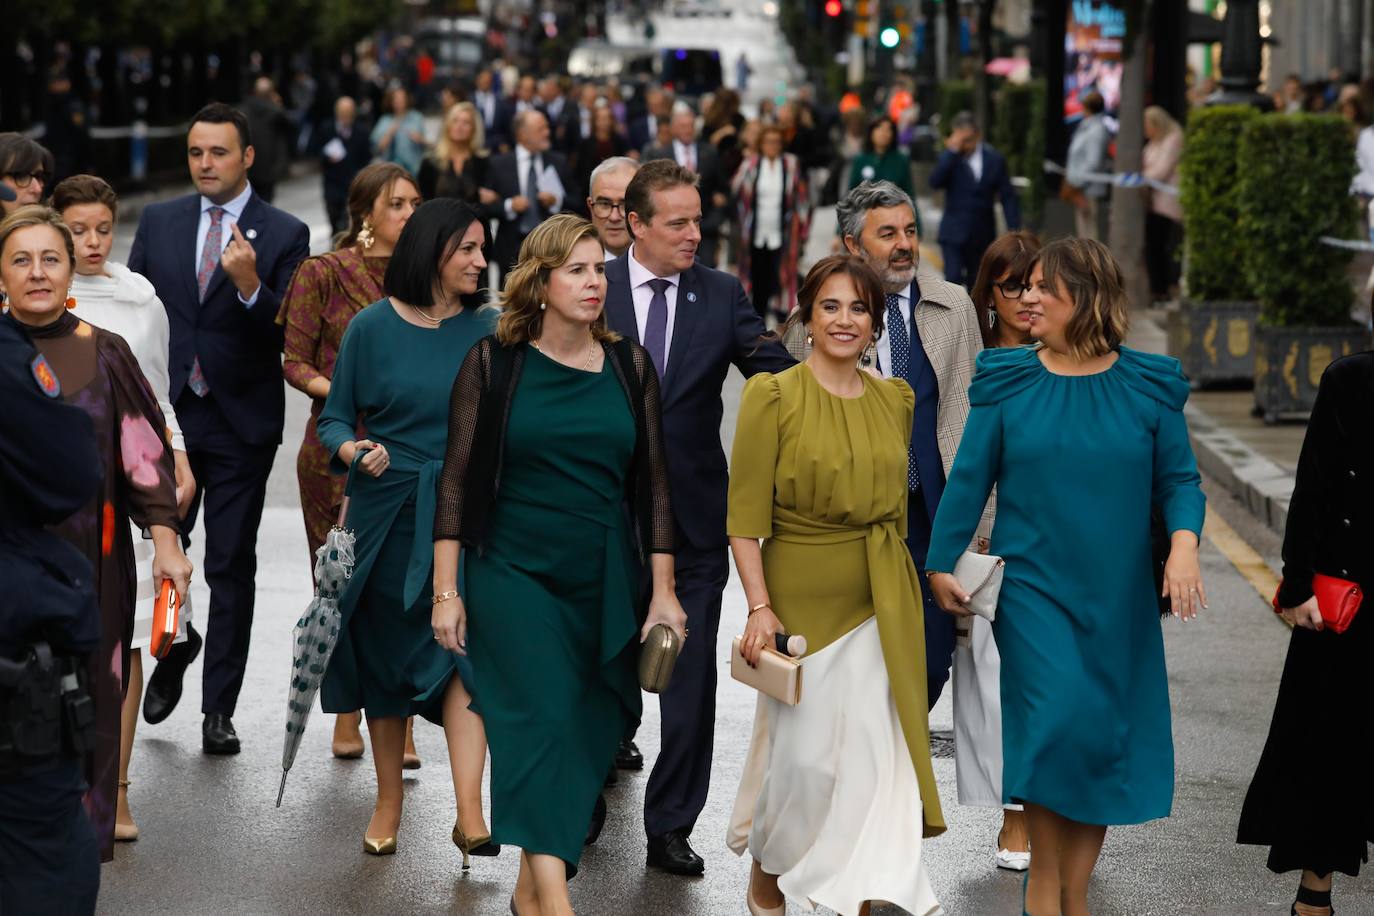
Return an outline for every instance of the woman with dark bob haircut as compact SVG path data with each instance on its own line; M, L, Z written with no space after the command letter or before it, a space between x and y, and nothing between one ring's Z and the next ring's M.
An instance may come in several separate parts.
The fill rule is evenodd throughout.
M436 487L446 445L448 394L468 348L492 330L491 316L463 307L459 297L475 291L485 269L483 223L467 205L448 198L417 207L400 233L384 277L388 295L359 312L345 330L326 401L316 427L336 474L357 467L348 525L357 532L356 565L342 596L343 632L324 678L321 704L327 713L365 710L378 782L376 806L364 838L364 851L378 856L395 853L402 809L402 769L406 717L417 714L445 727L457 802L457 818L451 835L467 868L469 854L495 855L481 809L481 783L487 747L482 721L470 708L471 672L467 660L440 645L429 623L431 547Z
M9 187L16 195L16 199L9 201L0 201L1 216L12 212L20 207L40 202L48 185L53 181L55 161L51 152L32 139L20 133L0 133L0 182Z
M1161 587L1176 618L1193 619L1207 604L1197 553L1206 504L1183 413L1190 388L1175 359L1126 348L1127 302L1121 270L1105 245L1090 239L1064 239L1043 247L1022 298L1036 346L984 350L978 355L964 434L934 521L926 572L939 607L967 618L970 585L951 574L968 545L993 486L997 487L997 520L992 542L1006 569L992 631L1001 657L1002 802L1024 804L1032 851L1025 911L1035 916L1086 916L1088 886L1109 825L1137 824L1171 814L1175 770L1164 646L1155 581L1150 519L1152 505L1160 509L1171 541Z
M878 378L859 367L860 357L883 329L885 296L879 275L856 256L832 256L819 261L805 277L794 318L805 326L811 350L805 361L783 372L755 374L743 388L730 471L727 531L750 611L739 651L754 666L780 632L805 636L809 650L803 661L806 700L794 707L763 695L727 839L733 851L753 858L746 905L754 916L782 916L787 900L852 916L866 916L873 900L887 900L916 915L939 909L922 856L922 839L945 830L930 757L922 601L918 575L905 542L909 499L908 454L916 395L905 380Z

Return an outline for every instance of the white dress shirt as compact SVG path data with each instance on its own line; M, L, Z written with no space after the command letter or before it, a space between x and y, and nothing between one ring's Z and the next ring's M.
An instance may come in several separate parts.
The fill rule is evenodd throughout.
M1365 127L1358 134L1356 153L1357 174L1352 183L1352 192L1374 198L1374 127Z
M891 328L885 328L884 332L875 345L877 357L877 363L875 367L885 377L891 377ZM913 315L910 298L910 284L900 292L896 294L899 301L899 306L906 322L908 340L911 341L911 323ZM883 303L886 309L886 296Z
M200 199L200 215L197 232L196 255L193 267L193 273L198 274L204 251L205 242L211 225L210 209L217 206L225 210L221 217L221 255L233 237L231 226L237 225L246 206L252 195L251 183L245 183L245 188L238 196L223 205L217 204L202 195ZM261 283L251 296L245 299L240 293L237 298L245 305L250 307L257 301Z
M753 247L771 250L781 249L783 241L783 228L782 224L784 199L783 166L781 157L772 160L761 156L755 186Z
M673 144L674 156L678 164L693 171L697 171L699 166L697 159L697 152L694 144L685 144L675 140L674 139Z
M983 144L979 142L972 153L964 159L969 167L976 182L980 182L983 170Z
M518 143L515 147L517 179L521 190L521 195L532 200L540 190L547 190L555 195L554 205L545 209L550 213L557 213L561 211L563 199L556 189L529 188L528 176L532 158L536 172L542 176L546 164L541 155L533 152ZM519 215L515 213L509 198L504 203L505 211L508 219L513 220L518 219Z
M617 258L618 256L608 248L603 247L603 253L604 261L609 262Z
M655 274L637 260L633 244L628 253L628 270L639 340L643 344L653 293L648 281L658 278ZM665 338L664 364L660 369L666 370L674 332L677 298L680 281L680 272L661 278L668 281L669 285L665 291L668 315Z
M495 96L493 92L474 92L474 101L475 105L481 113L484 126L489 130L494 126L495 110Z

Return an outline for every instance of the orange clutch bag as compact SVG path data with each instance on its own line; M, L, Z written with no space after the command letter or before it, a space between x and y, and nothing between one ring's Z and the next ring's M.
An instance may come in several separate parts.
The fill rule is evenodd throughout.
M178 633L179 621L180 597L170 579L164 579L158 596L155 602L152 626L152 634L149 648L152 655L158 659L164 658L169 652Z

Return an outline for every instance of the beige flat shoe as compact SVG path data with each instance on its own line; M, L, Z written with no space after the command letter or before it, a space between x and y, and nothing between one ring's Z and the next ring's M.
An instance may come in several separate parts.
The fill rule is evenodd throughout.
M133 823L122 824L116 821L113 834L115 842L133 842L139 839L139 828ZM131 783L127 779L118 781L119 791L127 793L127 789Z

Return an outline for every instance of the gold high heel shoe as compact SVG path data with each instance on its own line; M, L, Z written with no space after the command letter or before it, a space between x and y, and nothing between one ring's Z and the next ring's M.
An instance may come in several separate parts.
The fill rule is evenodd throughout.
M121 824L116 822L114 826L114 832L113 837L116 842L130 842L137 841L139 837L139 829L136 824ZM127 780L118 780L118 786L119 790L127 792L127 788L132 784Z
M363 846L366 853L377 856L394 855L397 850L397 837L373 838L365 836Z
M746 894L747 907L751 916L786 916L786 900L781 906L767 908L756 902L752 892L753 876L753 870L761 871L755 862L752 867Z
M459 822L455 822L452 833L452 840L462 853L464 870L470 869L470 857L474 855L485 857L499 856L501 845L492 843L490 833L477 837L468 838L462 830Z

